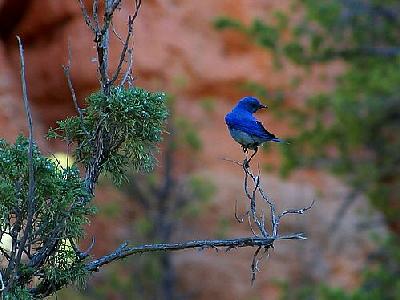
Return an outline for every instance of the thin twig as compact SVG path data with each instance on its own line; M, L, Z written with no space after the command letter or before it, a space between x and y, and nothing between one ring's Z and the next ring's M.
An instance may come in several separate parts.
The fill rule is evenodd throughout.
M243 223L244 221L244 216L248 214L248 211L245 213L240 217L239 218L238 211L238 201L236 198L235 203L235 210L234 214L235 218L236 219L238 223Z
M259 237L259 235L257 235L253 227L251 220L251 215L249 211L248 211L247 215L248 217L248 221L249 227L252 233L255 237Z
M120 5L122 0L115 0L113 1L115 2L111 1L112 2L111 6L108 4L106 6L105 18L107 18L111 20L112 16L114 12L119 6ZM109 0L104 1L107 3L108 3Z
M92 9L92 13L94 25L95 28L99 28L100 24L99 26L98 11L98 0L94 0L93 2Z
M95 27L92 23L92 21L85 6L85 5L82 0L78 0L78 2L80 6L81 11L84 18L84 20L87 25L92 31L94 33L96 33L98 31L98 27L97 26ZM94 0L95 3L93 4L94 6L96 2L96 6L97 8L97 4L98 0ZM98 25L98 22L97 23Z
M260 232L264 237L268 237L269 235L267 231L260 220L259 220L257 216L256 199L256 194L257 192L260 188L260 180L258 176L255 176L250 172L247 158L245 158L243 163L242 166L245 173L244 184L244 190L247 197L250 201L250 209L251 215ZM248 187L248 180L249 176L252 180L254 185L254 187L251 193L249 192Z
M111 26L113 34L115 35L117 39L121 42L121 43L123 47L125 43L124 42L122 38L118 33L115 28L113 21L111 21Z
M121 71L122 66L125 60L126 53L128 49L130 41L131 35L132 37L133 25L133 21L134 19L130 16L129 15L128 24L128 31L124 44L123 48L121 52L120 59L116 70L109 84L111 85L117 80L119 75Z
M259 272L258 265L258 261L257 257L261 249L261 247L258 247L255 252L253 256L251 267L251 285L253 285L256 278L256 273Z
M88 257L94 246L96 241L94 236L93 235L91 243L87 249L88 250L82 251L80 250L76 244L72 239L69 239L69 241L78 258L81 260L87 257Z
M131 85L133 80L131 72L132 72L133 56L133 51L132 49L128 49L128 67L120 84L122 86L124 86L125 82L129 79L129 80L128 84Z
M224 161L230 162L240 166L243 167L243 163L239 161L223 157L219 158Z
M291 209L285 210L280 214L278 216L279 219L283 217L284 215L291 214L303 214L310 209L314 205L315 201L314 199L309 206L299 209Z
M34 143L33 132L33 128L31 112L28 99L26 83L25 74L25 70L24 51L23 46L21 40L19 36L17 36L19 46L20 58L20 65L21 71L20 71L24 105L25 109L29 132L28 160L28 175L29 177L27 203L27 219L23 236L18 246L18 251L16 256L15 265L15 269L17 269L19 265L23 251L24 251L28 237L32 228L32 226L35 208L35 180L34 176L33 155L33 147Z
M68 58L67 65L63 67L64 73L67 80L68 87L70 91L73 102L80 119L80 125L82 129L88 138L90 136L89 133L86 128L84 123L83 112L81 108L79 107L76 94L72 83L70 71L71 66L72 62L72 54L70 41L68 41Z
M2 274L1 269L0 271L0 292L4 291L5 287Z
M124 75L120 85L124 85L126 81L131 73L132 64L133 58L133 49L129 47L131 37L133 33L133 24L138 15L142 2L141 0L135 0L135 13L131 16L129 16L128 21L128 32L124 42L115 30L114 26L112 26L112 31L123 44L123 48L121 52L119 62L116 70L109 84L112 85L114 84L120 74L123 63L126 61L126 54L129 54L127 65L128 65L127 70Z

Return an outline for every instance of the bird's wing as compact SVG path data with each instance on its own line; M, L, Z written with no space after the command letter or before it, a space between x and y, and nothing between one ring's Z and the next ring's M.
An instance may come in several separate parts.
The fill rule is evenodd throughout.
M267 135L270 139L272 139L276 137L274 134L269 132L263 125L260 121L256 121L258 129L259 128L262 132L263 130L263 134Z
M254 119L248 119L232 118L227 117L226 120L227 125L231 128L245 132L248 134L253 135L266 140L271 140L275 138L275 135L267 131L264 127L262 123Z

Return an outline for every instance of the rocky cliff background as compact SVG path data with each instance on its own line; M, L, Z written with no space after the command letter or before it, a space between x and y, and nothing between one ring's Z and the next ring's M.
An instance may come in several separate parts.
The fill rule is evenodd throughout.
M201 150L194 158L188 150L178 154L178 172L189 166L195 173L210 179L217 190L197 218L186 218L174 234L174 239L214 238L223 225L226 238L246 234L248 229L234 220L234 202L243 198L241 169L221 158L242 159L241 148L230 139L224 123L224 115L239 98L250 93L242 87L245 82L257 82L271 91L284 91L288 107L301 106L306 98L315 92L332 89L335 77L346 67L339 62L314 67L307 72L289 65L281 70L275 70L270 56L256 46L248 44L239 33L215 31L211 23L218 15L229 15L248 22L255 16L266 17L277 9L286 9L290 1L260 0L214 0L192 1L170 0L145 0L134 30L134 72L136 85L152 90L161 90L174 95L176 114L187 118L195 125L202 142ZM217 253L211 250L182 252L173 255L173 264L176 269L177 289L189 299L278 299L280 294L279 282L290 282L293 286L322 279L331 285L350 289L358 284L361 272L368 255L375 247L370 238L372 231L359 229L371 219L379 220L380 216L369 208L365 199L361 195L332 230L336 215L350 189L330 175L311 170L301 170L284 179L273 171L263 173L262 179L266 189L277 202L279 208L303 207L315 198L316 204L307 215L287 218L281 230L306 232L308 241L280 241L263 262L254 287L250 286L250 266L253 252L246 250L234 250L228 253ZM70 40L72 52L72 80L80 100L98 87L91 36L81 17L76 1L32 0L2 0L0 4L0 135L12 142L18 133L26 131L19 78L18 50L15 35L21 35L25 45L28 91L33 110L36 138L45 153L52 151L67 151L67 145L47 141L43 136L49 126L55 126L55 121L75 113L61 65L67 62L67 45ZM96 192L100 215L91 222L87 236L96 235L95 256L112 250L121 240L129 238L133 219L141 216L131 196L105 184ZM287 124L268 112L259 116L270 130L283 137L291 132ZM259 163L278 166L280 157L277 149L258 154ZM131 8L127 2L117 14L114 26L118 32L124 33L127 15ZM89 282L89 289L97 289L108 280L107 266ZM118 60L119 42L112 39L111 58L115 65ZM118 289L112 290L112 286L103 295L104 299L122 299ZM299 86L293 87L290 78L300 76L304 79ZM115 203L120 207L111 216L103 213ZM116 277L129 282L136 279L122 272ZM132 257L122 262L134 267L138 258ZM383 233L386 229L378 224L373 232ZM161 171L164 167L161 160L158 167Z

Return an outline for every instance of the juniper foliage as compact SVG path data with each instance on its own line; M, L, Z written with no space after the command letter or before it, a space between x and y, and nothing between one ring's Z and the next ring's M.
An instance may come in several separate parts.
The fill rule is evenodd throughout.
M103 171L113 177L115 183L120 184L125 180L125 169L128 165L133 171L150 171L154 164L155 143L160 142L164 123L168 115L165 100L165 93L153 93L137 87L126 88L119 86L111 89L109 97L101 91L95 92L86 98L86 107L83 118L76 116L58 122L58 128L49 130L49 138L60 138L66 141L75 143L77 146L74 152L74 157L77 162L87 165L96 155L98 143L101 142L104 150L104 157L100 157ZM97 136L100 141L95 140Z
M60 138L74 145L74 156L76 163L65 167L40 153L38 147L34 145L32 162L34 167L35 191L33 220L21 261L14 270L10 267L2 271L7 281L14 279L12 284L5 295L5 299L30 299L51 293L47 289L55 289L73 283L84 285L87 274L85 257L80 256L76 246L84 235L83 226L89 222L88 216L95 214L95 209L91 204L93 193L92 187L101 173L108 173L116 183L121 183L125 177L125 167L130 166L136 171L148 171L154 166L156 145L161 139L164 124L168 114L163 93L151 93L139 88L116 87L111 89L110 95L106 96L101 92L94 93L87 98L87 105L82 115L59 121L58 128L49 131L49 137ZM28 154L29 140L21 135L13 145L0 139L0 213L1 253L9 266L14 263L17 250L21 241L19 237L27 229L29 176L28 167ZM93 165L100 170L93 178L87 175ZM79 165L83 166L87 173L84 179L79 170Z

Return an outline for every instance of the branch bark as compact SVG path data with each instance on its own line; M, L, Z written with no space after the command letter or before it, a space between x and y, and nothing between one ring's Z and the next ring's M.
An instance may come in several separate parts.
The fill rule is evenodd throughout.
M213 249L224 248L228 251L235 248L252 247L272 248L275 240L283 240L294 239L301 240L306 239L302 234L298 233L289 235L266 238L249 237L233 239L219 240L196 240L178 243L156 244L151 244L132 247L128 247L127 243L121 244L116 250L109 254L87 263L86 268L89 272L98 271L103 266L112 262L126 257L132 255L153 252L175 251L187 249L199 249L201 250L209 248Z
M22 89L22 93L24 105L27 121L29 133L28 158L28 184L27 207L27 219L22 237L18 242L18 233L22 225L22 215L17 216L17 220L13 227L17 228L16 232L17 236L13 235L13 245L12 258L9 262L6 275L7 282L6 291L11 287L15 279L17 270L27 243L28 237L32 229L33 220L35 209L35 180L34 176L33 153L34 138L33 135L33 125L31 112L27 92L25 73L24 49L20 37L16 36L19 45L20 63L20 73Z

